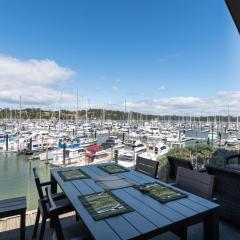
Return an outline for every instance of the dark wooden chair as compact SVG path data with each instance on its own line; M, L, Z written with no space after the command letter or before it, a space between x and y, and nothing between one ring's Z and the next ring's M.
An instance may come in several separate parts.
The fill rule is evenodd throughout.
M214 184L215 177L204 172L200 172L195 170L188 169L183 167L178 167L177 170L176 183L173 185L184 190L192 193L201 197L205 198L209 200L216 201L216 199L211 197L213 196ZM181 239L187 239L187 229L186 227L182 227L182 228L178 230L181 234L175 233L179 235ZM195 219L197 220L192 220L192 225L199 223L199 219ZM206 225L204 225L204 230L206 227Z
M225 168L221 168L216 166L210 165L206 165L207 172L215 176L215 180L214 195L217 199L217 203L221 204L220 205L219 213L221 218L236 225L238 227L240 227L240 220L239 222L240 216L240 169L232 168L226 166Z
M168 160L170 169L169 170L169 178L171 181L175 181L176 179L178 167L182 167L188 169L193 170L193 167L190 161L176 157L170 156L167 157Z
M156 178L157 178L158 173L158 169L159 163L158 161L151 160L143 158L144 157L137 156L136 163L136 165L135 170L140 172L151 177Z
M50 219L49 207L49 203L47 197L44 195L42 187L46 186L50 186L54 183L50 181L46 182L40 182L40 179L36 168L33 168L34 177L39 197L38 204L37 214L35 222L35 224L33 232L33 238L36 238L39 223L40 215L42 216L42 221L39 238L40 240L44 239L44 235L45 227L47 219ZM72 206L65 196L65 194L63 193L57 193L53 195L53 197L60 208L61 206L61 211L59 211L59 214L63 214L69 212L74 211L73 207Z
M21 219L20 220L20 239L23 240L25 239L25 226L26 210L27 206L26 205L26 197L19 197L17 198L16 198L0 200L0 218L11 217L11 216L20 215Z
M199 196L212 200L214 184L214 176L209 174L203 173L197 171L184 168L180 167L178 167L176 182L175 186L192 193Z
M54 231L53 235L53 239L61 240L65 240L69 239L76 240L91 239L91 237L87 229L80 222L76 222L73 224L69 225L66 227L62 228L61 222L59 218L59 216L62 210L62 207L57 205L55 199L54 201L53 195L51 192L51 188L49 187L45 187L46 193L49 203L50 206L49 211Z

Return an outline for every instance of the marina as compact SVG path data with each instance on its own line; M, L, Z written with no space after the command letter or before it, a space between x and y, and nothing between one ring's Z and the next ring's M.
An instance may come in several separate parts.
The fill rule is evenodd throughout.
M229 137L233 131L226 130L227 123L222 123L219 125L215 125L216 133L221 131L221 139L209 139L211 127L211 124L201 123L182 122L156 121L139 123L134 121L129 124L121 121L108 121L104 123L101 121L88 121L88 125L83 121L76 125L69 121L62 122L60 136L53 126L49 128L48 121L37 121L31 122L30 120L21 122L25 129L22 132L19 127L2 129L1 134L0 171L0 189L4 189L1 193L0 199L4 199L12 196L18 196L22 194L27 196L28 210L32 210L36 208L37 200L37 196L32 173L32 167L38 167L40 176L44 180L49 179L49 170L56 167L86 165L111 161L115 156L115 150L117 150L119 163L127 167L134 167L136 158L139 154L148 158L158 160L172 148L183 148L187 146L195 146L198 144L212 145L217 148L223 148L239 150L239 142L238 137L235 138L236 144L229 143ZM4 126L13 126L15 123L5 120ZM238 129L237 123L232 123L231 128L232 129ZM239 132L235 130L233 136L239 136ZM205 125L205 129L201 132L201 125ZM23 144L18 145L19 142ZM157 145L159 150L156 149Z

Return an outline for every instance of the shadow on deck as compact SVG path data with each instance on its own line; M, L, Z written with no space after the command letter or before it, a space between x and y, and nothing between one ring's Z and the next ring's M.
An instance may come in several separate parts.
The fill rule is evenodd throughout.
M0 221L0 240L14 240L19 239L19 233L20 217L13 217L1 220ZM233 226L225 222L221 221L220 224L220 240L235 240L240 239L240 229ZM198 224L193 226L188 229L188 240L203 240L203 224ZM26 214L26 240L32 239L32 235L36 214L35 212ZM72 223L76 220L74 213L69 213L71 214L66 214L61 217L63 218L61 221L64 227ZM152 240L175 240L180 239L171 233L166 233L159 236L153 238ZM44 240L52 240L52 231L50 228L48 223L45 230ZM39 228L40 230L40 225Z
M20 235L19 226L20 228L20 217L16 216L16 217L7 218L0 220L0 240L14 240L19 239ZM28 240L32 239L32 235L36 216L36 212L35 211L31 213L27 213L26 218L26 240ZM64 218L61 221L64 227L76 221L75 213L74 212L63 215L61 218ZM52 231L49 225L49 220L46 225L44 237L44 240L51 240L52 238ZM39 234L40 229L41 225L39 223L38 234Z

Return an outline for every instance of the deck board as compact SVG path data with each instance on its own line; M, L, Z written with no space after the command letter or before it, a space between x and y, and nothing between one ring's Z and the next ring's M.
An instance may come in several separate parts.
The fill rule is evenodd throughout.
M17 217L7 218L0 220L0 240L14 240L18 239L19 235L19 230L20 218L18 215ZM240 229L236 228L228 223L220 221L220 240L233 240L240 239ZM202 224L198 224L193 226L189 227L188 234L188 240L203 240L202 231ZM26 239L31 239L34 224L36 215L35 211L34 213L28 213L26 216ZM176 240L180 239L173 234L168 232L168 233L163 234L152 239L153 240ZM63 224L63 227L68 224L75 221L75 217L74 213L70 213L72 214L67 214L63 215L61 220ZM51 240L51 231L49 227L49 222L46 228L46 232L44 240ZM6 228L11 225L13 228ZM12 225L8 222L13 222Z

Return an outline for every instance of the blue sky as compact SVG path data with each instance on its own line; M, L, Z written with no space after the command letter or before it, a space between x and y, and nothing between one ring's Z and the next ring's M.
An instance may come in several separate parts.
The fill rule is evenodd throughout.
M0 96L1 106L14 106L21 95L26 106L33 106L38 105L52 108L61 95L62 105L74 109L75 94L77 88L81 96L88 96L90 106L122 109L124 100L127 101L128 109L144 112L176 114L213 114L225 111L228 103L234 114L238 113L240 97L240 72L237 65L240 55L240 42L239 35L223 0L204 0L200 1L184 0L167 1L161 0L78 0L24 1L2 0L0 11L0 79ZM84 106L84 97L80 105Z

